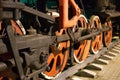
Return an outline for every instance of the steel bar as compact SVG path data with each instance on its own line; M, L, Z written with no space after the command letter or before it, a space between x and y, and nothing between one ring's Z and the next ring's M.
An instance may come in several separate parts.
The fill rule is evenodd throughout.
M45 71L46 67L47 68L46 64L48 63L44 63L44 64L40 69L35 71L32 73L28 75L27 74L27 79L29 79L35 76L36 75L41 74L39 73Z
M86 35L82 37L78 38L78 41L81 41L95 36L101 33L100 31L96 32L95 32L88 35Z
M79 32L74 33L74 37L79 41L81 41L95 36L101 33L102 32L110 30L112 28L106 27L108 28L104 28L100 29L96 32L92 33L82 36L81 36ZM68 34L65 34L61 36L57 36L57 42L62 42L63 41L70 40L70 38ZM78 38L78 36L79 36L79 37Z
M101 33L102 32L108 31L112 29L111 27L107 27L107 28L100 29Z
M37 34L39 35L30 35L22 37L16 38L17 40L16 41L18 49L31 48L41 47L46 46L50 46L48 45L52 44L52 41L50 36L47 36L43 35L45 36L41 35Z
M109 27L101 29L96 32L92 33L88 35L86 35L82 37L78 38L78 41L81 41L95 36L101 33L102 32L104 32L110 30L110 28Z
M18 48L19 49L29 48L33 48L47 46L51 45L53 43L50 36L44 36L37 34L39 35L30 35L24 36L16 37L16 45ZM7 53L8 52L7 47L8 46L10 45L6 45L2 40L1 38L0 40L0 54ZM7 38L6 37L6 39L7 39ZM43 43L43 41L44 41L44 42Z
M22 64L20 60L20 56L18 50L16 43L15 37L12 29L11 25L7 25L6 23L7 28L7 32L6 30L8 36L9 42L8 42L10 45L10 49L9 50L12 54L13 52L14 60L15 58L15 63L17 67L19 74L21 80L24 80L25 77L23 69Z
M55 19L51 16L48 15L44 13L29 7L24 5L25 4L23 4L19 2L5 1L1 1L0 6L0 8L10 8L19 9L32 14L38 16L49 20L53 22L55 22Z
M43 36L39 34L36 35L28 35L24 36L16 37L16 42L18 49L31 48L40 47L52 44L54 41L53 42L50 36ZM4 44L2 40L0 40L0 48L1 46L0 50L0 54L8 52L7 51L7 45L5 43ZM92 33L88 35L82 36L84 37L79 37L78 39L79 41L84 40L91 37L96 35L100 33L101 32L94 32L96 33ZM66 40L70 40L70 37L66 34L58 37L57 38L57 42L65 41ZM80 34L79 33L75 33L75 38L77 35L77 38ZM107 27L106 31L108 29ZM103 31L105 31L104 29ZM43 42L44 40L44 44Z

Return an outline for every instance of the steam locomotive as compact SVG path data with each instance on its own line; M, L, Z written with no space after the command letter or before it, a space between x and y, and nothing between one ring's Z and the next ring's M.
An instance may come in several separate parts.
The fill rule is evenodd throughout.
M81 11L81 13L78 20L76 25L74 25L69 28L64 28L59 25L62 23L59 23L63 16L65 15L61 13L64 12L64 8L62 12L60 6L60 2L57 0L43 0L43 4L42 1L38 0L0 0L0 80L39 80L40 78L49 79L53 79L59 75L66 67L66 63L68 63L72 65L75 63L82 63L87 58L88 54L97 54L101 48L101 46L108 47L110 44L112 40L112 36L116 35L118 33L119 35L119 31L120 9L119 0L75 0L76 4L80 7ZM71 7L73 6L67 6L68 12L68 18L70 19L74 16L74 11Z

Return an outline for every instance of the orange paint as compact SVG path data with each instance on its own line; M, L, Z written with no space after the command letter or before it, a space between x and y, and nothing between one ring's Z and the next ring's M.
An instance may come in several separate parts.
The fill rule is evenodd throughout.
M80 11L79 7L77 5L74 0L59 0L60 16L60 28L67 28L72 27L77 24L78 18L79 20ZM68 15L69 17L68 12L68 7L69 3L68 5L69 2L72 7L75 13L75 14L69 21Z

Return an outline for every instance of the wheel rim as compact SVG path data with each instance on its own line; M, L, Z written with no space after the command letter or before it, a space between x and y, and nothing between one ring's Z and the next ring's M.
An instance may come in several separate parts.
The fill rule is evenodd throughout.
M94 40L92 40L91 47L91 51L93 54L97 54L98 53L100 48L102 44L102 33L100 33L100 34L95 36ZM95 28L100 29L102 28L100 20L98 16L92 16L90 20L91 22L90 21L91 27L91 28Z
M106 20L106 22L104 23L104 27L110 27L111 29L108 31L103 32L103 44L105 47L109 46L110 42L111 44L112 39L112 24L110 19Z
M17 22L19 21L19 23L16 23L14 20L10 20L11 23L11 26L12 26L14 33L18 34L18 35L25 35L26 32L25 32L25 30L23 26L19 26L19 24L22 25L22 24L20 24L20 21L18 19ZM0 21L0 30L4 29L2 28L2 21Z
M64 41L66 42L60 42L57 46L57 47L59 51L60 52L53 52L55 51L51 48L53 47L50 47L51 51L50 56L48 58L48 62L47 60L48 64L48 65L50 69L49 71L46 71L42 73L45 77L45 78L50 79L52 79L59 75L61 72L65 67L68 57L69 52L67 51L69 51L68 48L70 46L70 42L68 41ZM67 30L61 30L60 32L56 32L56 35L59 36L67 32L65 31Z
M74 45L74 58L77 63L80 63L84 61L88 55L90 47L91 40L86 40L79 42ZM87 29L88 28L87 23L88 23L87 20L84 15L80 15L80 18L78 22L78 26L82 28Z
M14 31L15 32L19 35L23 35L24 33L22 30L17 24L14 20L10 20L12 26Z
M0 31L2 29L1 24L2 26L2 22L0 20Z

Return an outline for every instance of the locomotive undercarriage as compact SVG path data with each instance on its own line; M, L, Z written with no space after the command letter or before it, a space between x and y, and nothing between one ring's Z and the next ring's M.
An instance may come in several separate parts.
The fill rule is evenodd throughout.
M9 80L14 80L18 79L23 80L37 80L41 77L40 73L42 73L46 78L50 78L55 76L62 72L67 62L68 58L70 58L70 64L74 64L75 60L74 62L73 56L77 56L75 58L78 62L78 63L83 61L87 58L87 53L84 57L79 54L81 53L79 53L81 49L85 49L86 45L88 46L87 50L88 52L91 43L92 47L92 53L98 54L97 53L102 42L102 37L100 36L104 35L103 42L104 46L108 46L110 44L112 37L112 28L110 19L106 19L104 23L104 27L101 26L101 22L98 16L94 15L91 19L90 23L84 21L84 17L80 17L80 23L78 20L78 25L73 27L72 29L61 29L57 28L57 31L56 28L56 24L57 24L54 18L46 14L33 9L28 7L23 4L18 2L19 1L8 1L0 0L0 20L2 21L1 25L1 29L0 42L0 80L3 80L7 78ZM20 35L16 29L11 25L10 21L11 19L15 21L21 18L21 11L25 11L26 12L45 19L51 23L53 31L47 32L51 34L50 35L40 34L36 33L36 34L25 35L25 34ZM16 75L14 77L9 75L11 73ZM87 45L87 41L91 41L92 43L88 42L90 43ZM83 47L78 48L82 43ZM10 73L9 72L7 74L6 70L9 71L9 70L10 68ZM74 52L75 50L77 54L73 54ZM79 57L83 57L80 60ZM59 33L55 34L56 31ZM77 44L79 44L78 47L77 46L76 48ZM53 69L56 68L56 70Z

